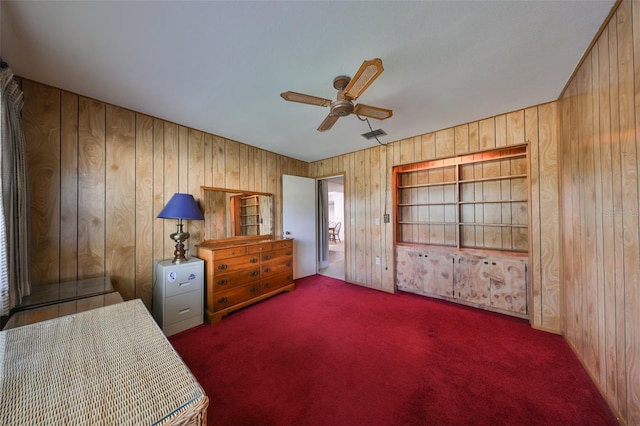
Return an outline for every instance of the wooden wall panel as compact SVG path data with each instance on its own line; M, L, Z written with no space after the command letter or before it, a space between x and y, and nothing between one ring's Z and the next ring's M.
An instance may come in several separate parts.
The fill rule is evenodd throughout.
M175 193L179 192L180 182L179 183L180 171L179 126L174 123L165 122L163 125L163 148L164 152L163 161L164 166L162 171L163 179L163 194L162 207L167 204ZM175 244L168 236L177 231L177 221L170 219L162 219L156 218L157 221L161 221L163 225L163 230L161 235L157 236L163 242L162 258L174 258Z
M88 98L80 97L79 102L79 125L78 194L78 279L90 278L105 275L105 220L105 195L106 191L105 172L105 104ZM33 143L39 142L36 138ZM38 284L39 280L33 283Z
M640 116L640 3L624 0L619 3L567 86L561 97L561 124L560 175L562 202L561 256L563 261L560 280L564 289L563 306L565 321L562 332L594 380L623 424L633 425L640 424L640 284L640 208L639 167L640 131L637 126Z
M32 222L32 281L37 282L57 282L60 272L60 247L59 243L60 221L60 95L59 90L24 80L22 85L25 98L37 94L39 101L29 104L25 103L23 113L26 139L38 139L40 143L36 146L27 146L27 157L30 180L29 187Z
M135 113L118 107L107 105L106 112L106 143L105 147L106 161L105 225L107 230L105 244L105 270L110 271L109 275L115 288L126 301L135 298L135 218L136 184L135 130L136 124Z
M157 215L175 192L188 192L200 199L200 186L230 186L235 189L271 192L276 195L276 235L281 235L281 171L308 176L308 163L279 155L210 134L90 99L23 79L25 132L27 144L32 205L33 250L32 255L33 286L64 280L109 275L124 299L140 297L149 308L152 303L153 259L172 258L175 244L168 236L176 230L176 220L157 219ZM187 220L184 228L193 235L188 241L191 248L198 242L202 224Z
M153 173L154 156L153 143L154 121L152 117L136 113L135 156L135 179L136 183L135 206L135 281L135 298L141 298L147 306L151 306L152 298L152 272L148 265L149 259L153 259L153 238L149 237L153 235L154 214Z
M77 207L78 197L78 96L67 92L61 93L60 176L60 271L59 280L64 281L77 280L78 268L78 211Z

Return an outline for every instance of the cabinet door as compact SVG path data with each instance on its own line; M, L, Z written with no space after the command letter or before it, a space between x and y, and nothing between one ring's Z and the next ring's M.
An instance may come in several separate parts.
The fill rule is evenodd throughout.
M424 287L423 283L425 272L423 263L420 261L423 259L418 257L419 253L403 247L397 247L396 264L396 279L398 289L413 292L423 292Z
M454 269L453 256L446 253L428 252L419 255L418 257L421 261L423 267L417 269L424 270L423 286L424 284L424 292L442 296L453 297Z
M454 283L455 297L471 302L484 305L490 305L490 282L488 278L491 264L481 257L470 255L460 255L455 264L455 281Z
M527 283L526 264L511 260L491 260L491 272L490 276L491 306L509 311L523 314L527 314Z

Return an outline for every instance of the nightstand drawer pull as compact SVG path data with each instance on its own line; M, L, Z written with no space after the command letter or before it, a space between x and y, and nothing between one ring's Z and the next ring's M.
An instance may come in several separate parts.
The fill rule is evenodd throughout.
M223 279L218 281L218 285L223 285L227 284L228 280L227 282L227 279Z
M271 258L271 256L269 255L265 255L264 257L263 255L263 260L270 260Z
M179 311L180 316L181 315L185 314L189 312L190 312L191 309L190 308L186 308Z
M219 299L218 302L221 303L225 303L229 300L228 299L227 297L223 297Z
M252 258L250 261L250 263L256 263L258 262L258 258Z
M220 264L218 267L219 270L224 270L228 268L228 265L226 264Z
M256 287L252 287L250 291L252 293L256 293L258 290L258 288Z
M265 288L270 288L271 287L271 283L265 283Z
M292 255L292 252L291 251L287 251L286 254L287 256Z
M252 271L250 274L251 277L254 277L259 275L259 271Z
M264 271L266 273L270 272L270 268L265 268Z

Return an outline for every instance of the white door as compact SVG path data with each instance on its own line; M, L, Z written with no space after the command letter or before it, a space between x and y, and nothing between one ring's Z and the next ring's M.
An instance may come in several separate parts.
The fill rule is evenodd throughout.
M294 239L294 279L316 274L317 245L316 236L316 179L287 175L283 175L283 232L285 237Z

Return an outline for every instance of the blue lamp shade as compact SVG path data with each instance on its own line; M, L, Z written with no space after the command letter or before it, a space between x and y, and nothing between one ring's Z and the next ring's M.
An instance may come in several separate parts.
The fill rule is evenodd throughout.
M158 215L157 218L172 219L197 220L204 220L204 217L195 200L191 194L179 193L175 193L169 201Z

